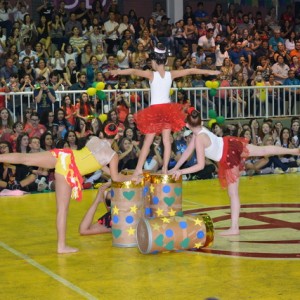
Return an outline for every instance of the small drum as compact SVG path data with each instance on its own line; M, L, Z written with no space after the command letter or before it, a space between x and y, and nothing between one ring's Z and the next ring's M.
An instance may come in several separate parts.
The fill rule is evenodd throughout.
M153 219L146 219L144 218L140 220L137 226L137 236L138 248L143 254L154 253L169 251L188 250L186 249L198 250L201 248L211 246L214 238L214 230L211 218L206 214L198 214L196 215L186 215L182 217L177 216L173 217L165 217Z
M144 216L148 218L152 216L152 212L150 206L150 202L151 198L150 193L150 189L151 171L148 171L144 170L143 173L144 188L143 189L144 207ZM133 174L134 170L133 170L127 169L129 170L122 170L121 173L125 175L129 175Z
M167 216L171 217L177 215L182 215L182 180L181 176L178 180L173 179L172 175L158 174L151 174L150 194L151 198L151 203L150 205L153 217L160 217Z
M111 194L112 198L111 203L111 210L112 232L112 240L113 246L120 247L133 247L137 246L136 235L136 227L138 222L143 216L143 210L144 212L143 203L143 183L136 184L131 181L126 181L124 182L112 182L111 189Z

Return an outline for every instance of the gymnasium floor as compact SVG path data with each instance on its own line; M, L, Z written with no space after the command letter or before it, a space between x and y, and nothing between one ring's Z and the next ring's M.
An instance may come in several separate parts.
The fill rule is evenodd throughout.
M241 178L240 190L242 207L240 236L226 238L217 236L217 231L229 225L229 210L226 192L221 190L217 180L183 182L183 210L207 212L213 219L216 232L213 246L200 252L163 253L155 255L143 255L135 248L113 248L111 234L92 236L79 236L77 230L82 217L96 194L96 190L84 190L84 200L80 203L73 201L70 206L68 233L68 243L79 248L80 252L74 254L56 255L55 206L54 193L45 193L15 197L0 197L1 224L0 229L0 299L44 299L66 300L73 299L156 299L201 299L214 298L221 300L253 299L257 300L300 299L299 277L300 273L300 206L299 202L300 188L300 174L268 175Z

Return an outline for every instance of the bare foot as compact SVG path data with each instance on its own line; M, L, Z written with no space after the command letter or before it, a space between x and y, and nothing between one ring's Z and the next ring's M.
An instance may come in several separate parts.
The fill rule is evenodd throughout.
M62 247L58 247L57 252L59 254L74 253L78 252L79 250L80 249L69 247L70 246L66 246Z
M144 172L135 170L132 176L131 180L135 182L137 184L141 182L143 178L143 173Z
M219 233L218 234L218 235L223 236L228 236L239 235L239 229L234 229L230 228L227 230L223 231Z
M162 168L161 172L163 175L168 174L168 170L163 168Z

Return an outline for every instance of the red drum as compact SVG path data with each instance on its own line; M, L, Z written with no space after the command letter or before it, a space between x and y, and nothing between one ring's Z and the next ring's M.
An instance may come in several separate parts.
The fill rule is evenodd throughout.
M167 216L171 217L182 213L182 180L181 176L178 180L173 179L172 175L158 174L151 174L150 186L151 204L150 206L152 211L152 216L156 218L157 217Z
M211 246L214 239L214 227L211 218L206 214L198 214L196 215L186 215L181 217L177 216L173 217L166 217L151 219L146 219L144 218L140 220L137 226L137 237L138 247L142 254L155 253L169 251L188 250L186 249L198 250L201 248Z
M120 247L133 247L137 246L136 235L136 227L138 222L143 216L144 209L143 196L143 183L136 184L130 180L125 182L112 182L111 189L111 194L112 198L111 203L111 210L112 232L112 240L113 246Z

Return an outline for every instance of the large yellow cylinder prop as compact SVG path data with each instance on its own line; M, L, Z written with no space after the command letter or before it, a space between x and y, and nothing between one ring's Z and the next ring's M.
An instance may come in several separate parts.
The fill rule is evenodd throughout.
M186 215L181 217L177 216L173 217L165 217L153 219L146 219L144 218L140 220L137 226L137 241L139 250L144 254L152 253L153 254L160 252L171 251L186 250L191 249L195 250L212 245L214 238L214 230L211 218L206 214L200 214L196 215Z
M173 216L177 215L177 214L182 212L182 180L181 176L178 180L173 179L172 175L158 174L151 174L151 182L150 187L151 203L150 205L152 213L152 217Z
M111 189L111 194L112 198L111 203L111 210L112 232L112 242L113 246L120 247L133 247L137 246L136 235L136 228L137 224L142 217L144 212L143 203L143 183L137 184L131 181L124 182L112 182Z

